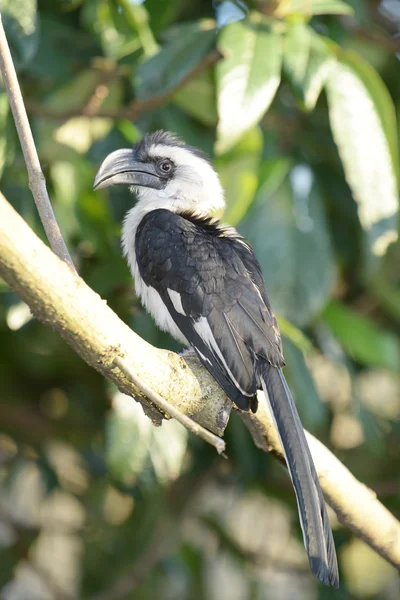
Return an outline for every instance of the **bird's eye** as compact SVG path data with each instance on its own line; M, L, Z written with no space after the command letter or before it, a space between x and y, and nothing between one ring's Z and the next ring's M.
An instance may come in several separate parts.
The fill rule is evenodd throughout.
M161 162L160 161L159 166L160 170L164 173L168 173L171 171L172 167L172 163L169 160L165 160Z

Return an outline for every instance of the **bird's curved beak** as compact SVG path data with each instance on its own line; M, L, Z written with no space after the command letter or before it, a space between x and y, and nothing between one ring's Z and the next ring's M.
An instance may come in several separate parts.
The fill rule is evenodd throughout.
M123 185L161 189L163 186L161 179L157 174L154 165L137 161L133 149L122 149L113 152L106 157L99 169L94 180L93 189L97 190L114 185Z

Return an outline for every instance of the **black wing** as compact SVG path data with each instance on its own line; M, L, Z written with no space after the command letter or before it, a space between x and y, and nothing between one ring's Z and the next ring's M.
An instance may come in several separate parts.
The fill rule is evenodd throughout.
M136 240L136 253L140 273L146 284L153 287L158 291L179 329L196 350L202 362L230 397L240 408L256 410L256 390L261 383L272 409L297 497L299 512L311 568L318 579L329 585L338 586L338 572L334 544L324 501L302 426L294 403L280 367L284 365L278 328L270 307L260 268L251 249L231 230L226 230L207 221L194 221L161 209L145 215L138 229Z
M207 221L193 221L164 209L158 209L147 214L140 223L136 237L136 255L140 273L145 283L158 291L177 326L197 352L201 361L223 388L231 399L243 410L255 405L253 399L260 385L256 360L264 359L274 366L284 365L280 337L275 318L271 311L259 265L250 247L238 236L233 237L230 230L226 230Z

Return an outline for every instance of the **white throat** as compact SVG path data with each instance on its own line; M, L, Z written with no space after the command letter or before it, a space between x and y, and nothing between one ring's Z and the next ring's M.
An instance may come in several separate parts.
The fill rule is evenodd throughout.
M159 157L168 157L175 163L176 169L172 180L162 191L148 188L138 188L134 189L138 199L137 203L127 214L124 220L122 232L122 247L135 282L135 290L145 307L151 314L160 328L167 331L180 341L187 343L170 316L158 293L152 288L147 286L141 278L136 258L135 243L138 226L146 214L157 209L166 209L172 212L181 212L188 211L194 214L210 216L216 211L222 211L225 205L223 191L217 174L209 163L203 159L180 147L168 147L160 145L150 149L153 155Z
M159 190L148 188L139 187L133 190L136 194L138 199L136 206L127 213L123 224L122 243L123 251L128 260L133 276L136 264L135 243L137 228L140 222L147 213L159 209L166 209L172 212L181 212L188 211L194 214L210 216L217 211L222 211L225 205L223 190L217 174L208 162L183 147L156 145L151 148L150 154L156 157L163 157L168 158L174 162L176 166L174 176L164 189Z

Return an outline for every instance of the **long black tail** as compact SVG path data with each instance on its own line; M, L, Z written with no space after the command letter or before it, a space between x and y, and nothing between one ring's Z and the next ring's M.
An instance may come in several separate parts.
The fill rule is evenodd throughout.
M310 567L317 579L327 585L338 587L339 581L337 561L333 537L322 492L301 422L287 383L281 369L267 365L263 374L263 388L271 409L277 428L285 455L287 465L296 494L299 514L305 545L309 558Z

